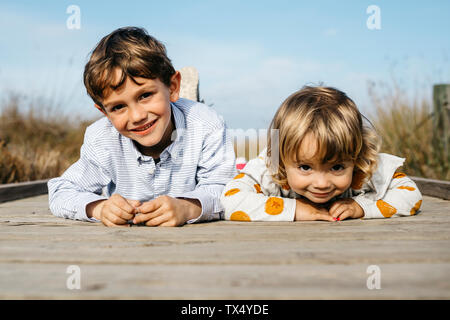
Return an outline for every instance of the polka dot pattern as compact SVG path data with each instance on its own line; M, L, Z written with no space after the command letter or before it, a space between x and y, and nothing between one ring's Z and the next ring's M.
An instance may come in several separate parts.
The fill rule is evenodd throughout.
M237 188L235 188L228 190L225 194L225 196L230 196L235 194L239 192L241 190Z
M240 173L233 178L234 179L240 179L244 177L246 175L244 173Z
M389 218L397 212L397 209L392 206L386 202L382 200L378 200L376 203L376 205L384 217Z
M265 212L271 215L276 215L281 214L284 208L284 202L282 198L275 197L271 197L266 201L265 208Z
M230 219L232 221L244 221L251 222L250 216L245 213L246 212L240 211L236 211L231 214Z
M393 175L393 179L397 179L401 178L406 177L406 174L401 172L397 172Z
M415 215L421 206L422 202L422 200L419 200L411 210L410 213L410 215Z
M412 191L417 190L413 187L405 186L401 186L399 187L398 188L398 189L402 189L410 191Z

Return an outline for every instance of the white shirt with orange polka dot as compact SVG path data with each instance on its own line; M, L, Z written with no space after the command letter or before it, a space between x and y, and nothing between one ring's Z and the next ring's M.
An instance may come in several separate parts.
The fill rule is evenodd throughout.
M287 187L283 187L273 181L271 174L266 165L266 148L257 158L250 160L235 178L227 183L221 196L221 202L224 208L225 220L250 221L293 221L295 216L296 198L302 197ZM337 198L353 198L362 208L364 212L364 219L371 218L387 218L395 216L408 216L416 214L422 204L422 196L415 183L403 173L395 172L403 164L405 159L388 154L380 153L377 168L369 181L363 184L360 190L349 189Z

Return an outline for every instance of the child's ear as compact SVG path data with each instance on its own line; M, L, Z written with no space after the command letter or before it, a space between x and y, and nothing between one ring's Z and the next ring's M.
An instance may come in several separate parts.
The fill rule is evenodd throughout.
M107 115L104 109L100 106L96 104L94 104L96 108L100 111L106 116Z
M181 73L178 71L176 71L174 75L171 78L171 84L169 89L170 93L170 100L171 102L175 102L179 99L179 95L181 84Z

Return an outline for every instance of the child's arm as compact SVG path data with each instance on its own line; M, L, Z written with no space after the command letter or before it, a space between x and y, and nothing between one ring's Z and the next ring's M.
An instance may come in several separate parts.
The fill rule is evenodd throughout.
M272 178L267 175L267 171L263 160L258 158L250 161L246 166L244 172L239 174L231 181L227 183L221 197L221 201L224 207L226 220L245 221L283 221L306 220L333 220L326 210L317 208L306 201L296 199L281 197L279 193L275 192L274 184L268 185L262 181L268 181Z
M93 148L88 138L88 132L86 132L85 139L80 151L80 159L71 166L59 177L51 179L48 183L49 201L49 206L52 213L56 216L76 220L97 222L99 219L87 216L86 211L86 206L91 203L101 200L105 200L108 198L101 195L103 187L107 185L110 181L110 177L100 165L97 160L98 159L95 148Z
M392 178L388 188L383 197L379 199L371 199L363 194L355 197L354 200L360 205L364 212L364 218L389 218L393 216L408 216L416 214L422 203L422 195L414 182L403 173L395 173Z

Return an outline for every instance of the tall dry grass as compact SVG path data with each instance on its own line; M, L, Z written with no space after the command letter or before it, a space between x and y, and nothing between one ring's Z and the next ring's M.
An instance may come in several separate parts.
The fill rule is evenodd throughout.
M22 98L18 95L11 95L0 107L0 183L7 183L29 181L49 178L61 175L65 169L78 159L80 148L82 144L85 128L93 121L83 121L78 118L64 115L53 107L48 105L43 101L36 100L25 106Z
M63 171L79 158L79 151L82 144L85 128L95 120L83 121L78 118L63 114L43 101L36 100L25 106L23 100L17 95L11 95L5 102L0 105L0 183L7 183L45 179L61 175ZM431 101L424 99L408 99L406 94L394 85L388 91L379 90L372 83L369 87L369 94L372 99L374 111L368 116L383 139L382 151L406 158L404 171L410 175L443 180L450 180L450 171L447 156L442 148L433 147L433 124L430 115L432 110ZM247 137L243 140L235 139L235 151L238 156L250 159L249 147L251 138ZM265 146L265 142L257 143L258 154ZM245 143L245 148L236 147Z
M408 98L407 94L395 84L388 86L389 90L385 90L373 83L369 83L369 92L374 108L374 113L370 115L373 124L382 138L382 146L381 151L406 158L403 168L405 172L409 175L442 180L450 180L450 166L447 160L448 156L445 152L442 146L437 146L433 144L433 127L432 102L430 98L422 97Z

